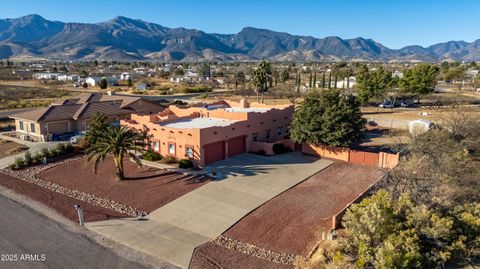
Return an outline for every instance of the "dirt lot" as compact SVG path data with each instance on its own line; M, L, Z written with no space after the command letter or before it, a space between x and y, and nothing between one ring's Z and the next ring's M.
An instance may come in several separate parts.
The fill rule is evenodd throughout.
M88 193L93 194L119 202L135 208L150 212L197 188L206 183L206 182L195 183L192 177L186 176L182 174L172 173L146 166L139 168L133 163L126 159L124 162L125 170L127 179L118 183L115 178L113 160L109 159L105 160L99 167L97 174L93 174L92 164L86 164L84 159L80 159L45 170L37 175L41 179L56 183L60 185L72 189L76 189Z
M16 154L20 152L25 151L29 148L25 146L11 141L5 140L0 140L0 159L11 155Z
M112 218L125 217L127 216L120 213L97 206L54 192L5 174L0 173L0 185L13 190L18 193L26 196L32 199L42 203L58 212L60 214L77 223L78 219L77 214L74 208L74 204L80 204L84 211L85 221L98 221Z
M246 254L219 246L209 242L197 248L195 251L190 264L190 269L204 269L217 268L240 269L255 269L259 268L266 269L282 269L293 268L293 266L289 265L275 263Z
M321 231L328 231L331 225L331 217L340 211L360 194L364 192L367 188L384 174L382 170L372 167L341 162L336 162L331 166L289 190L279 195L245 217L235 225L225 232L225 236L280 253L285 253L301 255L307 255L318 241Z

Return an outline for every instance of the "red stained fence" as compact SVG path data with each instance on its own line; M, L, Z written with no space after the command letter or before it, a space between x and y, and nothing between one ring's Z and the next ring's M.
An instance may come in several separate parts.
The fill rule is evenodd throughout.
M316 156L324 158L329 158L353 163L366 165L389 169L393 168L398 164L399 160L399 153L395 154L384 152L370 152L357 150L353 150L348 148L342 147L330 147L325 145L317 144L319 145L306 144L302 144L302 153Z

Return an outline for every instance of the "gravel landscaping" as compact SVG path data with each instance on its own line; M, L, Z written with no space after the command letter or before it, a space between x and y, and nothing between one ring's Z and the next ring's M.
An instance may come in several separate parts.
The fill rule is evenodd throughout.
M214 268L221 269L219 268L238 269L255 269L259 268L266 269L293 269L294 265L276 263L234 250L229 249L215 244L211 242L208 242L197 248L194 252L189 268L192 269L209 269Z
M74 204L80 204L84 211L85 222L105 220L113 218L126 217L127 215L123 214L98 206L93 205L87 202L72 198L54 191L40 187L38 185L26 182L15 177L0 172L0 185L10 189L20 194L24 195L49 207L56 211L60 214L75 222L78 222L77 214L74 208Z
M37 178L65 187L69 189L78 191L105 198L141 211L150 212L199 187L209 181L197 182L195 177L167 171L146 166L139 168L133 163L126 159L124 161L124 166L127 179L123 181L116 181L115 177L113 160L110 158L105 160L98 168L97 174L93 174L92 164L86 164L85 159L81 158L64 163L47 169L38 173Z
M331 217L339 212L349 203L376 181L385 173L381 170L373 167L342 162L335 162L334 164L291 189L279 195L249 214L224 233L225 236L242 242L247 243L276 252L307 256L320 238L322 231L328 231L331 226Z

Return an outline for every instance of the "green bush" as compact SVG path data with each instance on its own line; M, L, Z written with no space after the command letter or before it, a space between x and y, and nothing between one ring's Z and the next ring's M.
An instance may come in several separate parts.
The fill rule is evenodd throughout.
M45 157L41 152L37 152L33 158L34 159L34 163L41 163L44 157Z
M14 162L10 167L12 168L10 169L17 170L23 168L25 166L24 161L22 157L17 157Z
M90 143L89 143L88 139L84 138L80 138L76 144L75 145L77 148L83 150L89 147Z
M148 151L143 154L143 159L149 161L156 161L160 159L161 158L160 154L159 154L156 152L150 151Z
M186 169L189 168L193 168L193 162L191 160L187 159L183 159L179 161L178 166L180 168Z
M62 143L60 143L56 145L54 149L52 149L50 150L55 151L54 155L57 156L55 155L60 155L65 153L64 146L64 144Z
M51 157L51 154L48 148L42 148L41 151L42 156L47 157Z
M27 167L28 166L32 165L33 161L32 155L30 151L26 151L24 155L24 163Z
M276 154L282 154L288 152L288 148L284 145L281 143L277 143L273 145L272 149L275 155Z
M162 161L167 164L172 164L177 162L176 158L172 156L166 156L162 158Z

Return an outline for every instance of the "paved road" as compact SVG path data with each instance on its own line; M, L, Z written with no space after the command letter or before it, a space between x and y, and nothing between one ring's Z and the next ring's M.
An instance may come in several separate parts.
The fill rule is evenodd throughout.
M87 223L88 228L117 242L134 249L165 260L182 268L188 268L193 251L197 247L217 237L247 214L274 197L308 178L332 164L332 161L305 156L297 152L273 156L262 156L250 154L244 154L218 162L206 168L208 170L216 168L221 180L211 182L173 201L149 214L147 222L128 218Z
M147 268L137 263L130 261L118 256L115 252L100 245L86 237L85 235L76 233L66 229L62 224L58 223L31 209L0 195L0 255L9 254L16 254L19 260L21 254L37 254L40 259L45 255L45 261L24 261L10 262L0 261L0 268L10 269L23 268L67 268L71 269L82 268L94 269L95 268L123 268L127 269L134 268Z

